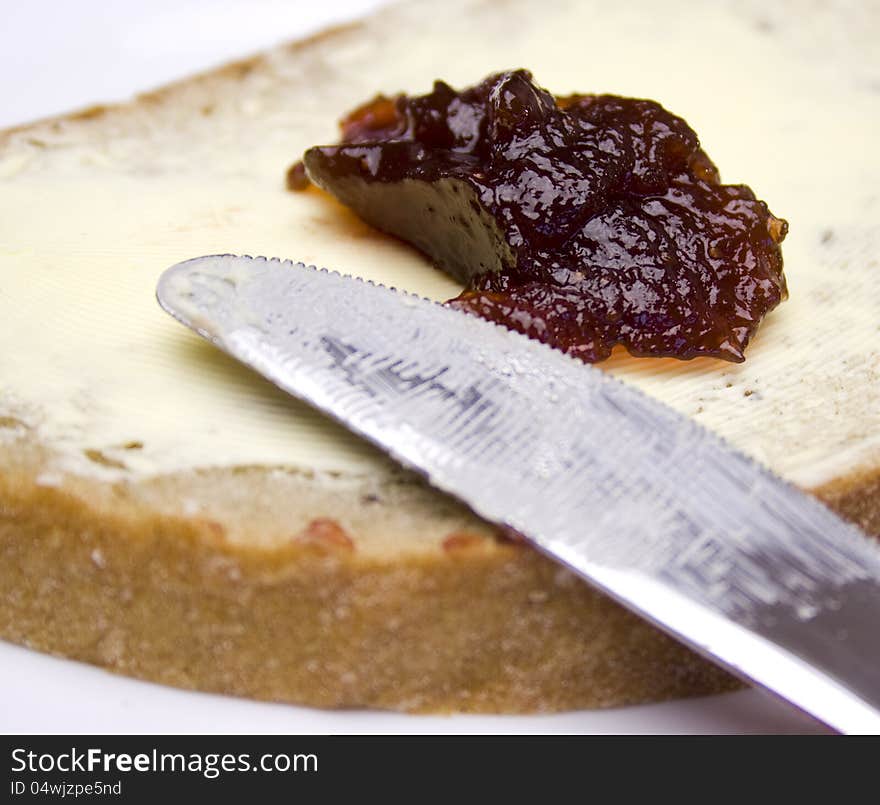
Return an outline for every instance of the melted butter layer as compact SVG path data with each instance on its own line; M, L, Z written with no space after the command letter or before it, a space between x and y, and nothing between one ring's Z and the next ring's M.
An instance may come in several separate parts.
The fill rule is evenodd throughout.
M522 2L493 15L491 5L462 3L426 30L418 23L428 7L417 3L381 16L368 28L294 55L278 50L242 81L223 84L223 103L207 117L203 111L211 86L181 90L173 107L154 106L144 112L33 130L0 144L0 414L32 425L38 438L58 450L65 470L105 477L152 475L205 466L284 465L367 473L382 461L372 449L223 356L162 313L153 296L160 271L189 256L225 252L261 254L315 263L445 300L460 288L405 245L372 231L334 202L314 192L292 195L284 191L284 171L297 150L332 137L336 118L375 91L424 92L437 77L437 47L455 44L445 75L462 85L513 62L530 66L539 81L562 92L579 89L655 98L689 119L731 183L748 178L792 226L784 248L791 299L766 319L741 366L704 358L689 362L613 356L603 367L704 423L796 483L815 486L861 466L880 465L880 232L878 226L880 171L872 140L880 122L880 65L866 57L877 19L797 14L796 4L709 4L700 10L683 3L680 15L647 3L636 9L578 2L547 15ZM735 43L736 59L717 59L719 43ZM368 35L395 58L377 59ZM585 29L593 31L590 49L577 45ZM507 23L520 12L528 23ZM417 39L395 48L403 35Z

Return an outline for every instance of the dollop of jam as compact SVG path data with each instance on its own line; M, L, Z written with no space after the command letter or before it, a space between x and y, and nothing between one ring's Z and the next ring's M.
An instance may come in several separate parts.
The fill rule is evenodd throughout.
M787 296L780 245L788 229L746 185L725 185L688 124L653 101L606 95L554 96L536 85L527 70L492 75L481 83L459 92L439 80L427 96L378 96L343 119L340 145L314 147L287 173L290 188L302 188L307 178L336 196L370 224L411 242L467 288L447 304L503 324L591 363L608 357L617 343L636 356L716 357L739 362L760 320Z

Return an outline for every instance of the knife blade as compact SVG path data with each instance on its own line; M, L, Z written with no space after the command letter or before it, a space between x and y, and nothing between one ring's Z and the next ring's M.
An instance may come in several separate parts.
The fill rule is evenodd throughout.
M426 477L431 485L462 500L486 520L513 528L539 549L631 609L736 674L762 686L842 732L877 733L880 724L880 547L817 500L776 476L703 427L600 370L507 329L416 296L332 272L276 259L216 255L185 261L163 272L156 289L159 302L168 313L293 395L323 411Z

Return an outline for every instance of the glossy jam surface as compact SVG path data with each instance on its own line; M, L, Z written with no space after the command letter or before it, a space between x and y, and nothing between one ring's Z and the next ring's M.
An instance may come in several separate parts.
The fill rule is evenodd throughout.
M604 360L619 343L635 355L689 358L704 355L738 361L763 317L787 296L780 245L787 231L787 222L773 216L746 185L721 185L717 171L688 124L652 101L605 95L581 95L557 98L534 84L527 70L497 74L459 93L440 81L425 97L378 97L343 119L341 144L309 149L303 161L309 178L341 199L370 223L412 242L468 287L448 304L513 328L587 361ZM305 184L302 168L293 166L291 188Z

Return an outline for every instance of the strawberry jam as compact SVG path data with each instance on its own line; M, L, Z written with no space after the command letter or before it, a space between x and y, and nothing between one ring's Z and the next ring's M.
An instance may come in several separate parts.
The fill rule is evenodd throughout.
M493 75L476 86L458 92L439 80L429 95L378 97L343 119L341 144L308 149L303 160L308 179L329 191L371 224L412 243L466 287L449 305L516 329L588 362L603 360L618 343L637 356L716 357L738 362L764 315L787 296L780 245L788 229L746 185L721 185L718 172L687 123L655 102L607 95L553 96L536 85L526 70Z

